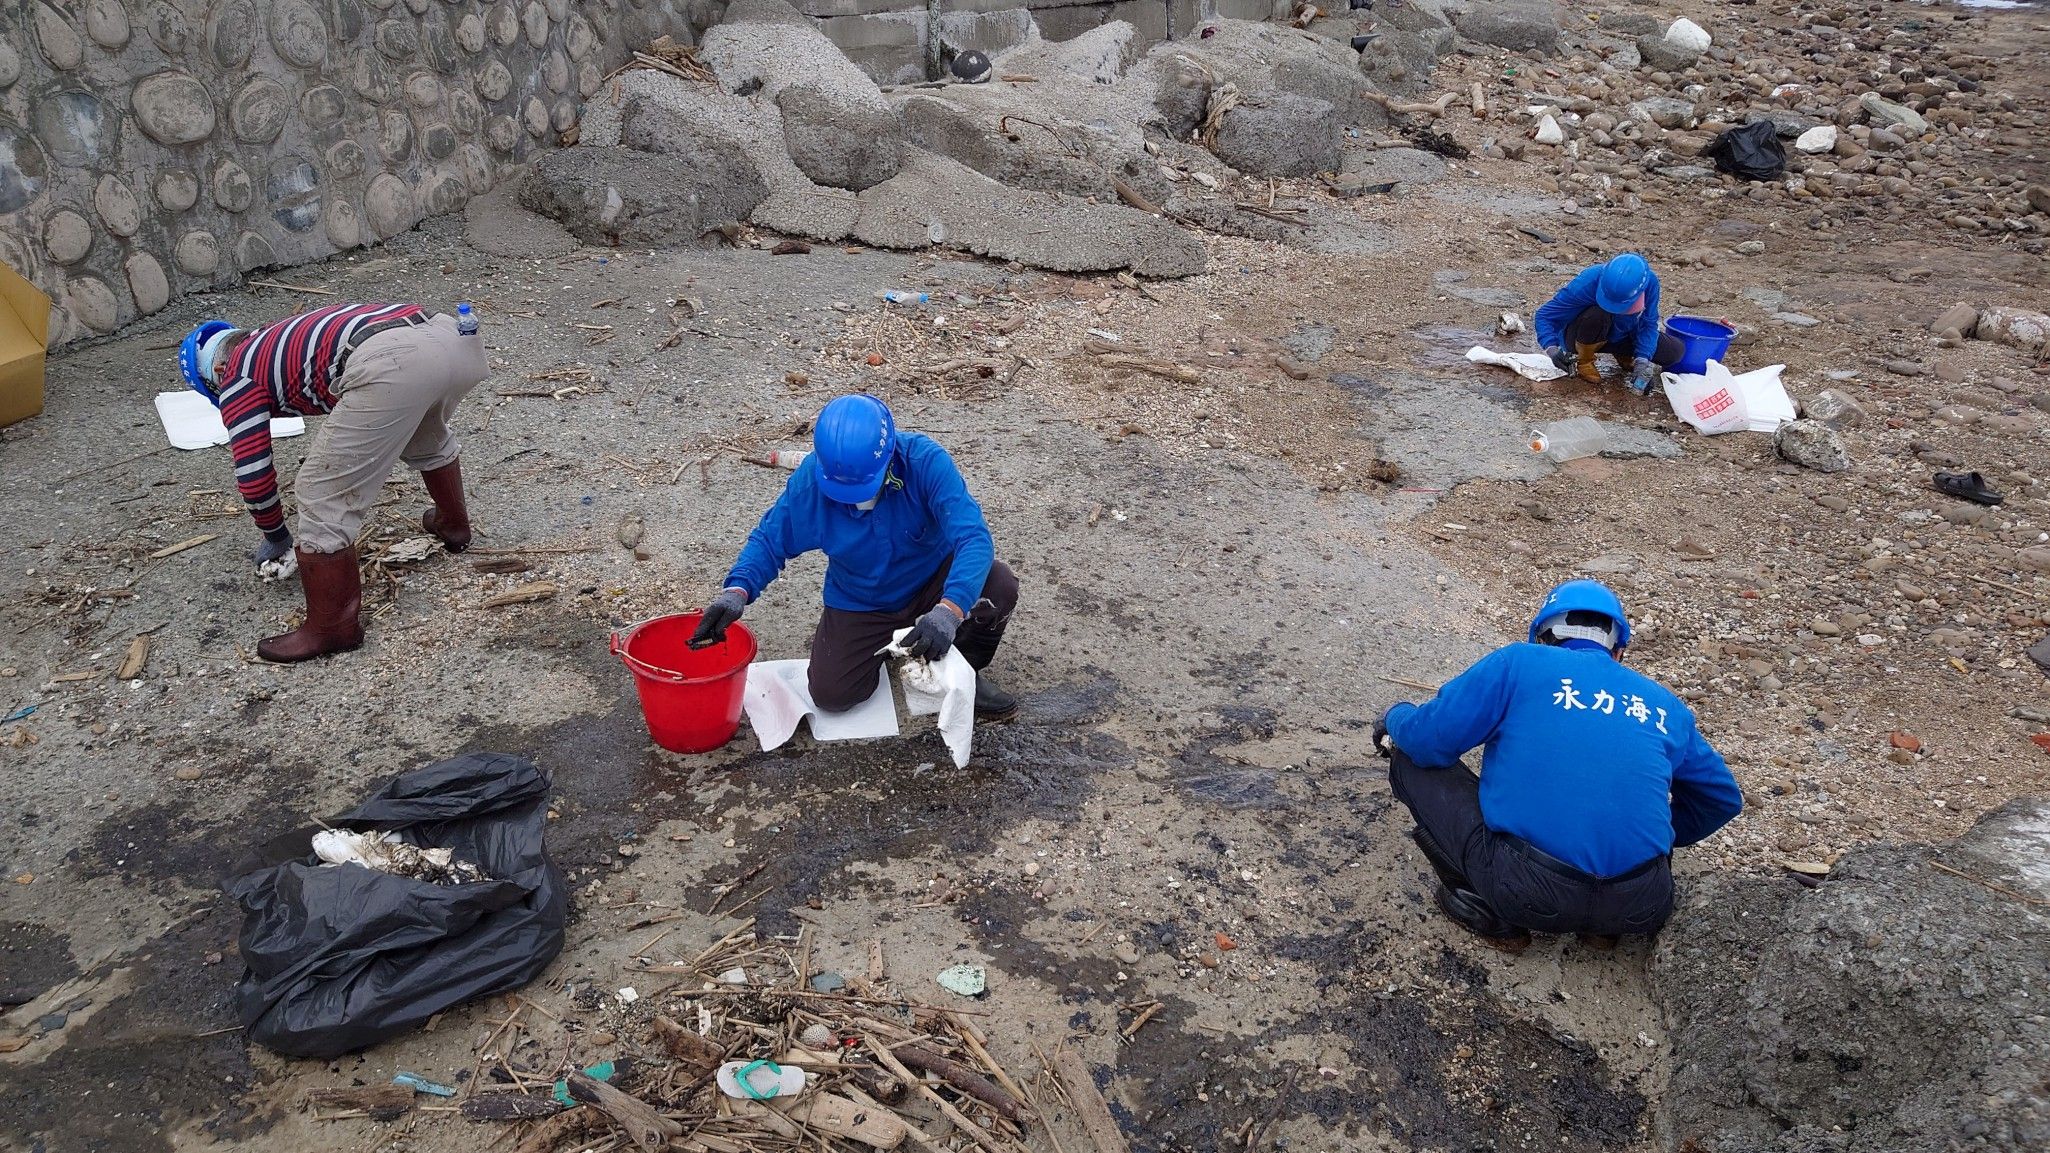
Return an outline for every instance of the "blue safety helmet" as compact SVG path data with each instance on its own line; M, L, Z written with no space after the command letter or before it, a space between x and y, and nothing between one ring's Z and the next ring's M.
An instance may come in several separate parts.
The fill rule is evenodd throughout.
M1541 635L1566 622L1569 613L1592 613L1608 619L1614 626L1608 630L1614 640L1606 646L1614 653L1628 646L1631 636L1629 623L1620 600L1614 592L1598 581L1582 579L1566 582L1551 590L1533 618L1530 626L1528 640L1538 644Z
M1613 314L1623 314L1629 312L1639 296L1645 292L1651 278L1651 272L1645 258L1633 253L1626 253L1614 257L1604 268L1596 287L1596 304L1602 311Z
M896 444L896 432L892 415L884 403L871 395L851 395L834 398L820 413L814 426L814 446L818 461L818 485L829 499L856 506L878 497Z
M201 350L214 336L232 329L233 325L223 320L211 320L202 323L188 334L181 342L178 359L179 367L187 384L217 406L219 402L217 391L200 362Z

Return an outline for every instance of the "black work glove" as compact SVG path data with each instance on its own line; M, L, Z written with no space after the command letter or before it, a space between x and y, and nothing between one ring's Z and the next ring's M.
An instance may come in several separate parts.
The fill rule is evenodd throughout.
M1544 349L1555 367L1562 372L1572 372L1574 367L1574 357L1562 346L1555 345Z
M952 647L961 620L949 606L941 603L919 618L901 644L909 657L936 660L943 658Z
M1384 759L1391 758L1393 746L1387 722L1388 712L1384 713L1374 724L1372 731L1372 740L1375 754Z
M288 527L280 526L279 528L265 532L263 540L250 554L251 562L260 567L280 560L294 549L294 539Z
M1628 386L1633 393L1643 397L1649 393L1656 370L1656 364L1648 359L1640 357L1634 360Z
M729 627L740 619L747 604L747 594L739 589L729 588L724 590L704 608L700 624L688 642L688 648L701 649L724 641Z

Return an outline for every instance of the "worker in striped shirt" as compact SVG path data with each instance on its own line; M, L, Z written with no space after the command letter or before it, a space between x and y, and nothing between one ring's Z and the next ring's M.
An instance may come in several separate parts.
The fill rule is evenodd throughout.
M306 620L298 629L260 641L257 653L268 661L293 662L359 647L361 586L355 541L382 485L399 460L420 471L434 505L422 515L422 527L456 553L467 547L472 537L450 418L464 395L488 375L487 357L466 305L460 318L428 314L413 304L336 304L248 331L219 320L203 323L184 339L179 364L188 384L218 406L229 435L239 491L264 537L251 557L265 580L299 576L306 602ZM287 525L272 454L270 423L273 418L327 414L296 476L297 538Z

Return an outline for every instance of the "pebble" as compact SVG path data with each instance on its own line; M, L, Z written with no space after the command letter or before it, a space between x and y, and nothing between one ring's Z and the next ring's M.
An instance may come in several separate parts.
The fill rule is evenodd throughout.
M1140 959L1140 955L1136 946L1127 940L1116 944L1113 950L1114 957L1123 964L1136 964Z
M1036 862L1028 862L1023 867L1023 875L1027 877L1034 877L1040 872L1040 865Z
M1840 636L1842 629L1835 623L1821 618L1810 622L1809 629L1819 636L1830 637Z
M202 769L187 766L176 770L173 777L180 781L195 781L201 778L203 774Z

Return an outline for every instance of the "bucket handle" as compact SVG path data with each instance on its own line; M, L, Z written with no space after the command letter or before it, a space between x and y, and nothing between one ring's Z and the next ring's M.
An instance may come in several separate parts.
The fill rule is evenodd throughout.
M657 668L635 657L627 651L625 636L618 632L610 633L609 642L610 651L617 656L635 673L649 679L671 684L682 684L688 679L683 674L670 670Z

